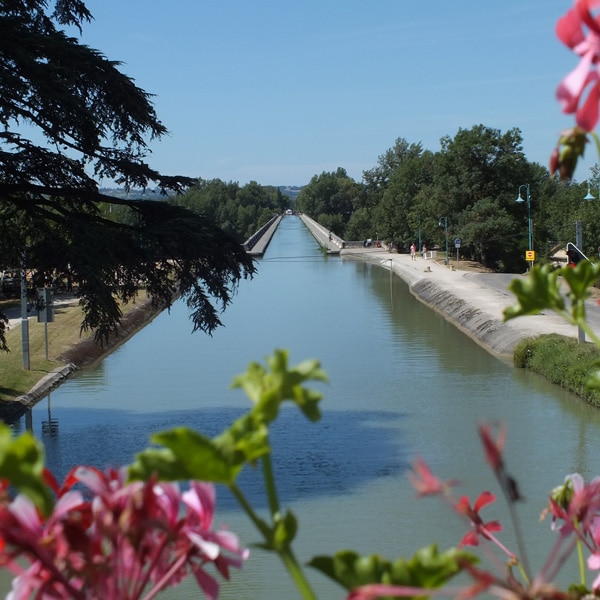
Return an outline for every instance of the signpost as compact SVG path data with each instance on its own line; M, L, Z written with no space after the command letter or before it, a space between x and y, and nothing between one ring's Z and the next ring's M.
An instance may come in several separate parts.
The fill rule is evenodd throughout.
M37 289L37 300L38 322L44 323L45 331L45 340L46 360L49 360L48 343L48 322L54 322L54 289L46 287Z
M461 244L461 240L460 238L456 238L454 242L456 250L456 253L457 271L459 267L459 251Z

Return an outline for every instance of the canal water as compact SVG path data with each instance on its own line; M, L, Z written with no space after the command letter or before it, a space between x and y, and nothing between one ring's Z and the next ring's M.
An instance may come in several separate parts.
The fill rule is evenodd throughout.
M507 423L507 462L526 500L519 509L533 568L540 567L554 538L548 522L537 522L548 492L573 470L590 477L600 472L600 413L536 377L516 370L488 354L438 315L414 299L403 282L378 265L324 255L299 219L290 215L283 219L253 280L242 282L233 304L223 315L224 326L211 337L192 332L187 307L181 302L155 320L93 370L80 373L34 407L29 421L34 433L45 443L48 466L61 477L73 464L118 465L130 462L135 453L147 445L150 433L186 424L210 435L217 434L249 405L241 391L229 389L232 377L244 371L250 361L261 361L276 348L289 348L292 365L310 357L320 359L331 383L314 385L324 392L322 421L313 425L291 408L284 410L272 433L275 465L282 503L294 511L300 523L296 552L303 563L312 556L347 549L397 558L436 541L441 549L458 544L465 527L438 499L416 500L405 473L415 456L423 456L439 476L461 480L459 491L472 497L485 489L498 489L482 458L476 428L483 419ZM260 540L224 489L218 489L218 521L231 526L252 549L250 562L222 588L221 598L241 600L298 598L286 574L275 559L252 545ZM344 599L345 592L314 571L308 574L321 599ZM249 471L240 481L254 504L266 512L266 503L260 481ZM184 599L200 597L195 587L187 584L163 597ZM501 498L482 514L508 522ZM509 545L515 542L508 526L503 538ZM15 429L26 429L25 416Z

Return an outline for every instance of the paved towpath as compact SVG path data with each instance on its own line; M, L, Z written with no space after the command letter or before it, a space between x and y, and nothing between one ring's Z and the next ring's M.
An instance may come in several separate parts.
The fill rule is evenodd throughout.
M20 304L3 309L3 313L8 317L9 321L8 326L11 328L20 327L22 320L22 309ZM69 293L70 294L58 294L54 296L53 305L55 309L60 307L79 303L79 298L73 294ZM28 319L37 319L37 312L34 306L32 310L28 311Z

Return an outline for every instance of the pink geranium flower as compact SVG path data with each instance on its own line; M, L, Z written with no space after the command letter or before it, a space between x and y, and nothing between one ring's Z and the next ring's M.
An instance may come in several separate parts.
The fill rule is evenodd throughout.
M562 80L557 89L557 98L561 104L564 113L576 115L577 126L587 132L591 131L596 127L599 117L600 85L600 74L598 70L598 65L600 57L600 22L593 11L600 7L600 0L575 0L574 6L557 22L556 33L559 39L580 57L580 61L577 67ZM587 98L583 97L587 90Z
M13 582L12 599L29 598L34 590L39 598L95 598L127 600L141 598L149 600L166 587L178 585L188 575L193 575L207 598L216 600L219 589L218 579L207 568L212 565L220 575L228 579L230 567L241 567L249 553L239 545L236 535L226 530L213 530L215 491L211 484L191 482L187 491L181 493L178 485L155 481L126 483L124 471L109 471L105 473L93 468L77 467L67 476L54 511L47 521L43 522L34 506L25 496L19 495L11 503L0 505L0 536L5 546L0 548L0 561L19 575ZM23 558L30 563L28 567L22 568ZM81 491L73 489L75 485L84 487Z

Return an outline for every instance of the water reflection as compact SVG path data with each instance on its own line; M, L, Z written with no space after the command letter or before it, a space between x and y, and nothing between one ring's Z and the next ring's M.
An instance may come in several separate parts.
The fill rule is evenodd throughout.
M289 407L283 411L270 430L276 473L281 484L281 495L291 502L330 495L347 494L377 478L400 475L407 465L407 449L393 432L404 417L376 411L326 412L319 423L311 423L295 408ZM136 453L149 444L148 432L160 431L184 425L197 430L210 437L218 435L241 414L239 410L215 406L191 411L178 411L157 415L141 415L124 411L113 411L68 409L62 412L61 424L65 434L60 435L57 420L43 419L33 430L44 442L48 462L61 480L71 467L72 457L76 455L81 463L101 468L118 466L133 459ZM243 471L240 482L254 504L265 507L260 475L251 469ZM228 501L221 507L226 510L235 507ZM121 433L124 429L129 433L125 438Z

